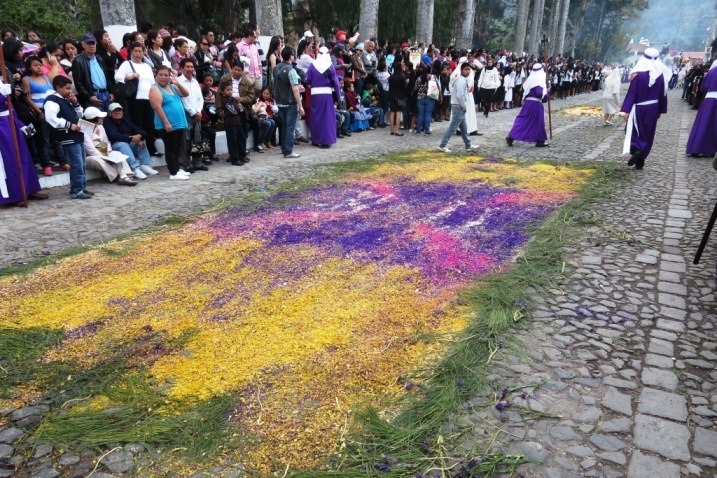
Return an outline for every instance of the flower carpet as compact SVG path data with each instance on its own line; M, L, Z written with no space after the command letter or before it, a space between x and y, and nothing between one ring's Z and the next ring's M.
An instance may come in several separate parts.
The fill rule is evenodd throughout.
M277 192L256 203L201 216L174 230L122 240L123 253L108 254L101 247L72 256L22 276L13 274L0 280L0 331L53 331L58 339L43 349L33 364L40 373L18 373L28 381L15 385L16 400L26 402L59 392L64 416L100 414L117 407L144 407L161 416L174 417L217 397L231 397L233 405L222 419L243 433L236 448L222 452L241 461L246 468L266 471L289 465L294 469L319 468L339 452L355 408L367 403L388 410L407 392L401 377L420 377L419 370L440 357L452 336L463 329L472 316L455 298L478 277L510 267L511 259L530 238L530 230L573 197L590 174L589 170L496 158L458 157L424 152L404 155L399 160L369 163L365 168L307 186ZM85 383L69 396L74 381L111 363L119 364L102 383ZM75 372L59 381L50 381L42 370L63 364ZM45 425L46 437L52 437L51 421Z
M603 117L603 112L601 106L576 106L574 107L570 107L560 110L560 113L565 116L572 117Z

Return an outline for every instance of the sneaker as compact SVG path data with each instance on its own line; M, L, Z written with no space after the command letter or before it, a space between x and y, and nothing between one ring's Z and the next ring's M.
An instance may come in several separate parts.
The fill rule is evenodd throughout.
M147 177L143 171L138 167L139 168L134 169L133 172L136 179L138 179L142 180L147 179Z
M292 153L288 155L284 155L284 158L291 159L295 158L299 158L301 155L297 153Z
M180 169L179 169L177 173L177 175L184 177L188 177L187 178L191 177L191 173L188 173L187 171Z
M465 152L469 154L473 154L477 153L476 147L475 147L471 145L471 146L466 147Z
M87 189L85 189L82 191L86 194L91 195L89 196L93 196L96 194L92 191Z
M72 194L70 195L71 199L88 199L92 198L92 195L88 194L83 191L77 194Z
M53 172L51 167L48 166L43 168L43 174L46 176L53 176Z
M70 167L69 164L63 164L59 166L60 169L64 171L70 171Z
M142 165L138 168L147 175L157 175L158 171L154 169L149 165Z
M429 131L425 131L424 134L425 135L430 135L433 133Z
M188 175L183 175L179 173L178 173L174 175L170 175L170 180L174 180L181 181L187 180L191 177Z
M451 150L447 147L440 147L439 145L438 150L443 152L446 153L451 153Z

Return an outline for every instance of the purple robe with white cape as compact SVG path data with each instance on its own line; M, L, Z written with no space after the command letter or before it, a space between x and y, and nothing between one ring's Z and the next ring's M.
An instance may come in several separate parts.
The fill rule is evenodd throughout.
M653 145L657 122L661 114L667 113L666 83L662 75L657 76L652 86L649 85L651 74L647 71L640 71L630 83L628 91L621 107L621 111L629 115L626 128L626 137L623 150L623 154L629 153L633 155L637 154L640 159L644 160L649 154Z
M516 118L508 136L514 140L526 142L545 142L548 138L545 128L544 109L542 101L545 89L543 86L534 86L524 97L524 101L520 112Z
M323 73L318 70L314 64L308 67L305 79L306 83L311 86L311 121L310 126L312 143L318 145L331 145L336 143L337 139L337 122L335 112L334 97L339 98L340 87L337 76L333 66L328 67Z
M717 154L717 62L715 62L709 71L704 77L701 86L702 89L707 92L701 104L690 134L686 149L686 154L697 154L711 156Z
M16 135L19 148L22 171L27 195L40 191L41 187L28 148L25 136L21 130L25 125L18 119L17 115L14 116L15 124L15 131L11 132L9 112L6 97L0 93L0 204L12 204L24 201L20 184L20 172L17 162L13 138L13 133Z

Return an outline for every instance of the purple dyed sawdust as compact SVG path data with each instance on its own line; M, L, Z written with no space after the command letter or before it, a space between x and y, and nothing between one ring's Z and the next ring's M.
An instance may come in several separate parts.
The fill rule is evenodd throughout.
M355 259L417 268L437 285L467 281L472 275L489 272L528 240L528 228L557 208L558 204L545 205L521 201L505 201L506 193L519 197L527 193L515 189L493 186L478 181L471 183L415 182L405 178L375 185L368 183L335 184L269 199L260 210L247 214L238 209L230 209L218 217L211 226L223 237L246 236L261 240L274 247L293 247L303 245L321 249L331 254ZM489 162L499 162L500 158L489 158Z
M75 328L70 330L66 331L64 335L64 339L69 340L81 338L92 335L96 334L99 329L103 326L105 322L103 319L99 321L95 321Z

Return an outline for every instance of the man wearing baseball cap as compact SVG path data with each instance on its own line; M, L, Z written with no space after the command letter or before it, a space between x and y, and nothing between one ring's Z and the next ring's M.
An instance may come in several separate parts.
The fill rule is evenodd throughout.
M124 116L124 111L122 106L118 103L111 103L109 106L109 119L104 125L107 136L111 143L113 149L118 151L127 156L127 162L132 170L136 179L144 180L149 175L155 175L159 173L151 167L151 159L145 141L147 136L146 132L141 129Z
M106 74L106 69L102 58L96 55L97 49L97 41L93 33L85 33L82 37L82 44L84 51L73 60L72 67L72 75L77 93L77 98L82 107L94 106L106 112L109 104L115 97L111 92L114 82L114 76Z
M357 32L350 38L347 37L347 32L342 30L338 30L336 34L337 44L342 45L346 45L347 48L353 48L357 41L359 37L359 33Z

